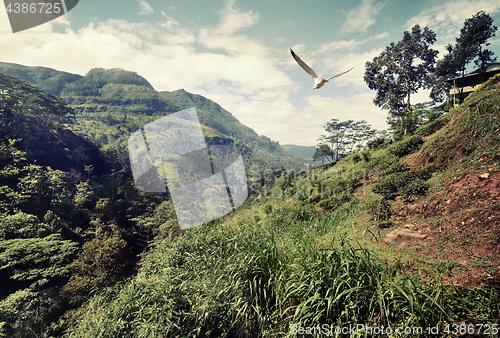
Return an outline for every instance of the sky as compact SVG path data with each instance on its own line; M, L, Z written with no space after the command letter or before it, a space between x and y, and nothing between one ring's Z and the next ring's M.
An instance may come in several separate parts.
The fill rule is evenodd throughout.
M465 20L482 10L492 16L495 26L500 26L500 1L496 0L383 0L310 0L238 0L207 1L181 0L129 0L113 1L83 0L67 14L45 24L17 33L12 33L6 11L0 10L0 61L32 66L43 66L83 75L93 68L120 68L135 72L146 78L157 91L172 91L182 88L189 92L202 95L218 103L245 125L281 144L313 146L324 132L324 124L332 119L366 121L376 130L387 129L387 112L373 105L375 94L363 80L366 62L377 56L392 42L397 42L416 24L428 27L436 33L437 41L432 47L440 52L438 58L443 58L446 45L456 41ZM313 79L299 67L289 52L290 47L321 76L326 78L353 67L352 71L331 81L319 90L313 90ZM500 57L500 30L487 47ZM428 91L422 90L412 96L412 103L429 101Z

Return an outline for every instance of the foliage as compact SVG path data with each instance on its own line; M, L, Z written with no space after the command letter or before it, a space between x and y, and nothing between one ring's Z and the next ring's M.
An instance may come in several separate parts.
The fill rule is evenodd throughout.
M451 116L447 114L445 114L435 119L419 128L414 134L414 135L418 135L424 137L428 136L439 130L449 122L451 118Z
M319 144L316 148L316 150L313 156L313 161L317 161L321 160L323 165L324 164L324 160L329 157L330 157L330 161L333 162L335 154L330 148L327 144Z
M354 163L358 163L362 159L360 154L358 153L357 153L353 155L353 161Z
M445 82L445 80L465 75L468 64L474 60L475 64L484 70L485 66L491 62L495 62L496 58L493 58L493 53L489 50L483 49L483 45L488 46L487 41L492 37L494 37L497 27L493 25L493 19L483 11L478 11L473 17L466 19L454 46L450 44L446 47L448 53L444 55L443 59L438 60L435 71L435 84L432 89L431 94L431 98L435 101L442 101L452 85Z
M363 151L361 154L364 161L368 163L369 161L370 163L371 157L371 152L369 151Z
M415 152L418 151L421 146L424 142L421 136L417 135L407 137L401 141L396 143L389 148L389 152L394 155L398 157L402 157Z
M285 336L290 333L291 325L314 327L326 322L335 325L347 325L362 322L371 326L392 325L408 325L425 327L457 319L454 310L459 307L454 301L461 301L462 296L453 289L444 287L439 279L423 279L402 274L403 266L380 259L344 236L322 245L316 241L347 220L349 215L356 211L356 203L350 203L345 207L320 217L302 217L299 222L292 206L283 206L265 217L260 224L254 224L244 213L236 226L230 221L192 229L180 236L162 243L149 255L137 278L127 283L99 293L72 316L79 321L70 327L67 337L101 336L106 337L200 336L207 337L228 337ZM485 299L488 289L484 288L474 293ZM493 299L499 295L493 290ZM482 310L473 311L479 315Z
M71 276L67 284L62 288L62 292L65 296L70 298L70 303L77 304L94 289L113 285L125 277L128 259L127 244L118 234L111 234L104 232L98 233L95 238L85 243L77 257L67 268L71 272Z
M0 241L0 269L12 271L11 279L22 281L37 281L45 283L48 280L57 277L67 276L68 271L65 266L73 257L78 249L78 244L68 240L61 240L58 235L54 234L43 238L19 238Z
M374 136L375 131L370 128L366 121L352 121L354 120L340 121L337 119L332 119L324 125L325 130L328 134L322 136L318 139L320 142L316 150L315 158L330 156L333 162L337 162L341 155L345 156L352 153L356 146L360 146L369 139Z
M383 198L372 200L367 203L367 211L373 220L379 223L381 222L388 221L392 215L396 214L392 209L387 199Z
M413 180L406 185L402 188L402 195L405 201L408 202L412 202L426 195L429 188L429 184L423 180L418 178Z
M381 195L386 199L390 200L394 200L397 195L398 189L398 187L392 180L388 179L383 179L373 185L373 192L374 192Z
M428 79L428 75L434 71L434 62L438 51L429 48L436 40L435 33L426 27L421 29L419 25L415 25L411 32L405 31L403 39L396 44L392 43L378 56L366 63L366 68L364 79L370 89L376 90L376 96L374 100L375 105L384 109L388 109L390 115L398 118L402 118L410 112L411 105L410 101L411 95L415 93L422 87L426 88L429 86Z

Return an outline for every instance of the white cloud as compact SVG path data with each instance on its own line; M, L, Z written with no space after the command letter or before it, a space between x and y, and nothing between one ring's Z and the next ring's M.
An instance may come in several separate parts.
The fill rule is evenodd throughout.
M316 96L309 96L307 99L308 105L311 110L311 113L320 121L326 122L334 118L341 120L347 120L351 119L356 121L365 120L375 129L379 130L388 128L385 122L387 114L387 112L380 109L373 104L374 93L367 92L347 97L349 98L336 98Z
M355 49L337 50L333 44L324 48L324 53L329 53L333 59L311 60L321 65L325 60L327 71L345 70L355 65L355 69L341 81L326 86L324 94L335 93L335 85L348 86L353 88L352 98L332 98L310 97L304 102L293 102L298 85L282 70L297 66L286 49L277 50L264 46L260 40L253 39L244 34L244 29L258 24L259 13L239 10L233 1L229 1L219 13L219 23L212 26L183 27L179 22L163 13L164 21L156 23L138 23L121 20L110 20L90 24L78 30L72 30L67 20L63 17L22 34L1 34L0 39L3 47L0 51L0 60L28 65L40 65L83 75L95 67L127 69L145 77L158 90L172 91L182 88L190 92L203 95L218 103L259 134L269 136L283 144L289 143L315 146L317 138L323 133L323 124L332 118L349 119L365 119L372 123L376 117L384 123L385 113L380 114L372 102L374 93L367 93L362 78L365 60L378 51L355 54ZM56 25L65 25L66 33L53 33ZM307 46L297 45L293 50L305 52ZM360 42L341 42L346 45ZM312 81L306 85L309 90L312 85ZM0 29L11 29L4 25Z
M160 25L168 30L172 30L176 27L179 26L178 22L173 18L168 16L162 9L161 12L161 13L164 18L165 16L166 22L165 22Z
M365 32L367 28L376 23L375 16L382 10L385 5L387 1L381 2L376 3L375 0L362 0L362 2L359 6L348 12L346 16L346 20L342 27L342 31L347 33L356 32Z
M429 1L428 6L420 13L407 20L405 29L410 30L416 23L423 27L427 26L436 33L438 41L442 41L443 44L454 43L455 39L460 34L460 30L463 26L464 21L480 11L484 11L488 14L492 15L500 12L500 2L497 0L451 0L442 2Z
M141 8L141 12L137 13L140 15L147 15L152 14L154 13L154 9L151 7L149 3L144 0L138 0L139 3Z

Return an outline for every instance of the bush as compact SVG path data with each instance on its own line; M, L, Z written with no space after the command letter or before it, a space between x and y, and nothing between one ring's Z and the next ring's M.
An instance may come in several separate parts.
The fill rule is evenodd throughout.
M71 276L68 282L62 289L62 294L66 296L69 300L70 306L79 305L93 289L110 286L125 278L127 273L128 251L126 247L127 243L117 234L111 234L104 232L99 232L95 238L85 243L77 258L67 267L71 271Z
M410 169L408 165L406 163L399 161L398 161L385 170L385 174L387 175L395 173L401 173L409 170Z
M413 135L398 142L391 147L389 151L392 154L398 157L402 157L412 153L418 151L421 146L424 142L424 141L420 135Z
M373 185L373 192L374 192L381 195L385 198L389 200L394 200L397 195L398 187L392 180L386 179L384 179Z
M268 204L264 206L264 212L269 215L270 214L271 214L273 209L271 205L269 204Z
M402 189L402 194L406 202L411 202L416 200L426 195L429 188L429 184L423 180L421 179L416 179Z
M369 162L371 158L371 152L369 151L365 151L361 153L362 156L364 161L367 162Z
M424 125L417 130L414 134L414 135L418 135L424 137L428 136L439 130L449 122L451 118L451 115L447 114L440 117L435 120Z
M415 172L416 176L421 179L423 180L427 180L431 178L432 177L432 173L437 171L438 169L439 171L439 166L432 164L425 167L426 168L417 169Z
M374 157L370 162L368 166L370 168L376 168L381 171L383 171L400 162L399 158L391 154L387 154L387 155L380 156L378 157Z
M353 162L355 163L359 163L357 162L361 161L361 157L359 153L357 153L353 155Z
M384 197L380 199L371 201L367 204L367 208L368 214L373 218L371 219L379 223L389 220L391 216L395 214L388 202Z

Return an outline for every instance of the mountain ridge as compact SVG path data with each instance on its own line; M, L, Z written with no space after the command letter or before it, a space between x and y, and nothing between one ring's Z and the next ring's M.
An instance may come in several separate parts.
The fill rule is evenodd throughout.
M252 129L242 124L228 111L215 102L198 94L189 93L183 89L172 91L156 91L146 79L136 73L117 68L108 69L94 68L82 76L43 67L32 67L8 63L0 63L0 71L22 76L30 83L56 95L60 95L75 110L77 123L71 126L73 130L94 139L106 147L116 145L123 149L130 134L156 118L185 109L196 107L200 123L205 126L204 130L208 144L233 144L241 150L246 166L256 165L260 170L281 168L292 169L301 169L305 164L303 160L296 158L267 136L259 135Z

